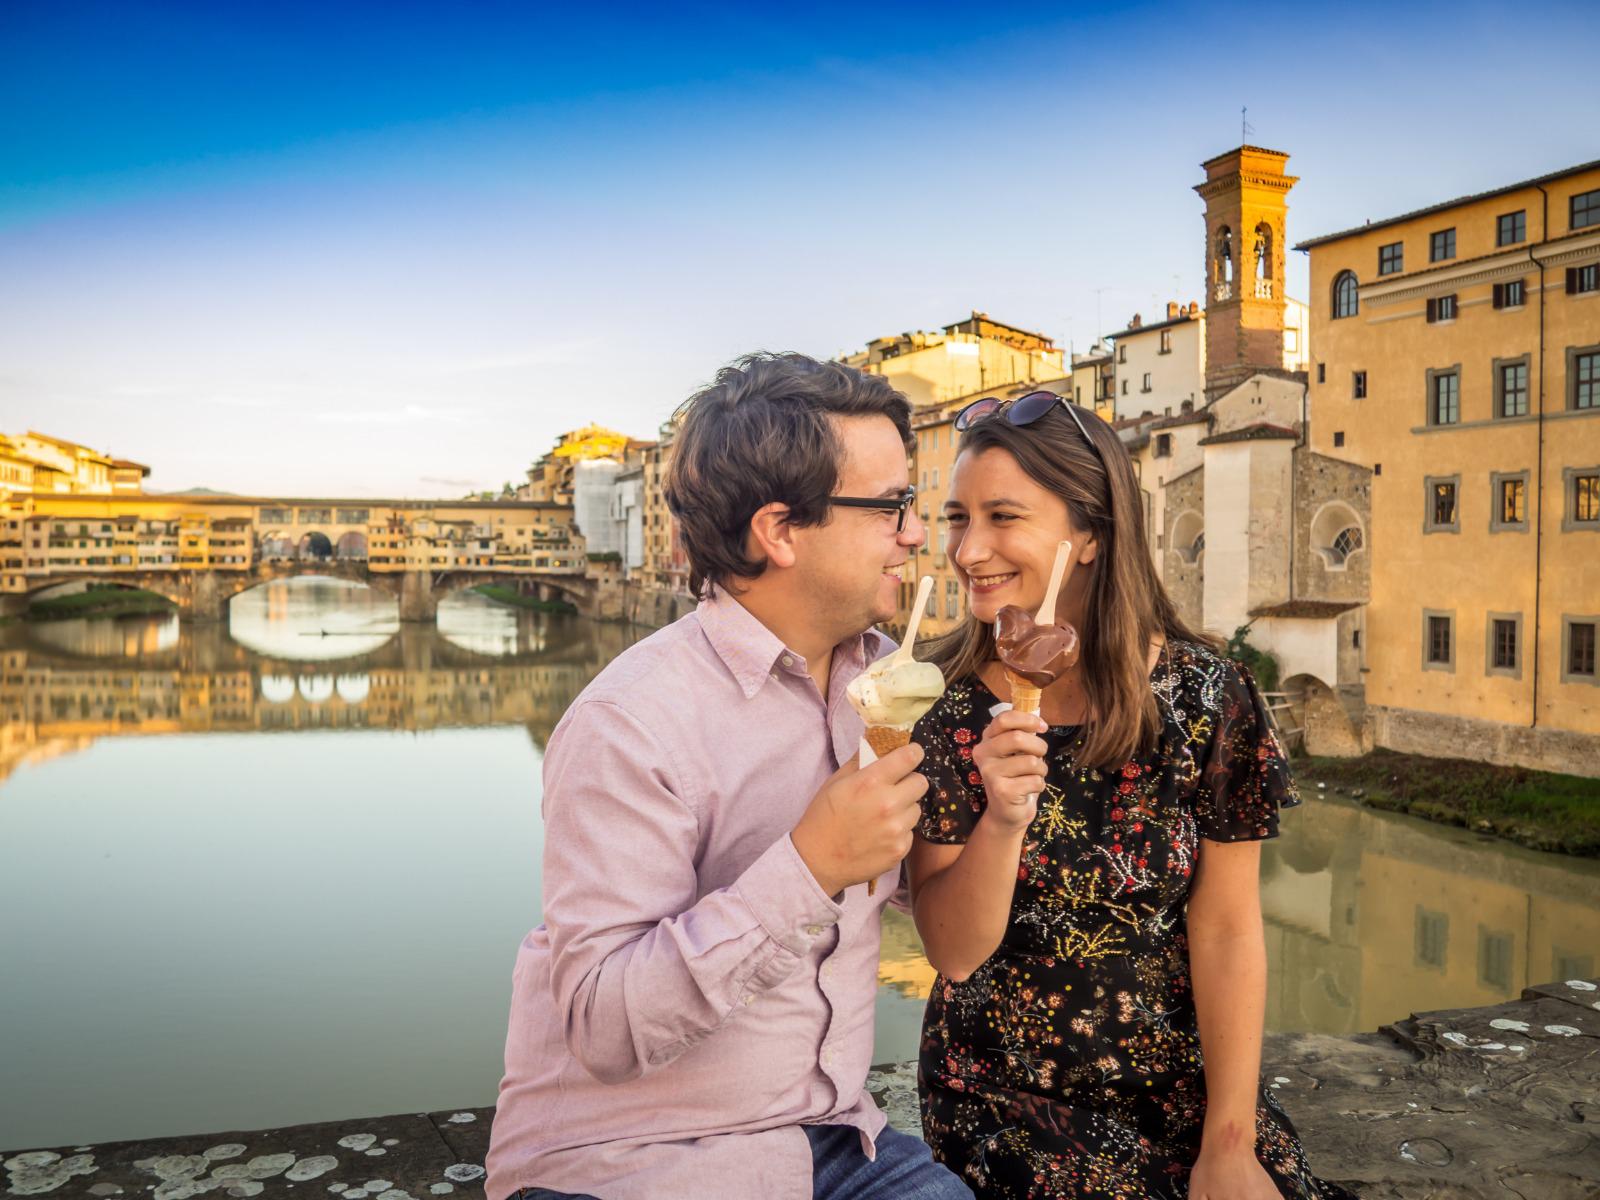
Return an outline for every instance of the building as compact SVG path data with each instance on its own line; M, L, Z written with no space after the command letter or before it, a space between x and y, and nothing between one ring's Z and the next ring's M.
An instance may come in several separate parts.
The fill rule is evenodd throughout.
M939 333L917 332L879 338L869 343L863 351L841 357L843 364L884 377L917 408L948 403L952 400L1027 381L1063 378L1068 372L1061 352L1050 337L999 322L976 310L966 319L944 326Z
M1600 622L1600 162L1593 162L1303 242L1310 259L1316 364L1311 383L1311 445L1322 455L1372 471L1373 582L1366 617L1366 700L1377 745L1600 776L1600 688L1595 645Z
M1074 403L1091 409L1108 422L1116 421L1116 376L1114 350L1103 341L1097 341L1086 354L1072 356L1071 395Z
M0 435L0 491L60 494L140 494L151 468L130 460L114 458L73 442L31 431L24 434Z
M1140 314L1134 314L1126 328L1112 335L1114 388L1111 400L1111 421L1143 414L1167 415L1205 403L1205 320L1198 304L1168 302L1165 319L1145 325Z

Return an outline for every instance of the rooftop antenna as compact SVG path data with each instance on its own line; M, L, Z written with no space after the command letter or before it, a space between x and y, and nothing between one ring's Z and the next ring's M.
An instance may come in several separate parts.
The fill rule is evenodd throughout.
M1241 107L1241 142L1248 145L1249 137L1254 131L1247 121L1247 107Z

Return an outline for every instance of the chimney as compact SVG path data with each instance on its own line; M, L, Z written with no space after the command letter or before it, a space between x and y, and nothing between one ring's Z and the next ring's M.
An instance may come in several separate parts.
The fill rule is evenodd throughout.
M1181 311L1178 303L1170 300L1167 304L1167 319L1172 320L1178 317Z

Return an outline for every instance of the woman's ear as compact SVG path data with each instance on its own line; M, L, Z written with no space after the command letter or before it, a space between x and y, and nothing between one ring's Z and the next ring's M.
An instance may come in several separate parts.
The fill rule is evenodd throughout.
M1078 554L1076 560L1080 564L1088 564L1094 560L1098 552L1098 542L1093 534L1085 534L1081 549Z
M791 511L787 505L775 502L761 507L750 519L748 540L755 559L780 568L792 567L795 561L794 530L788 519Z

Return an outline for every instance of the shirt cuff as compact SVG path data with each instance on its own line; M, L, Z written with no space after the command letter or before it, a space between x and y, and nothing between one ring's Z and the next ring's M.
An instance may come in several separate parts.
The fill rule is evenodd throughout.
M785 835L771 846L740 876L735 888L768 935L784 949L797 956L806 954L817 937L839 920L844 910L823 892L789 836Z

